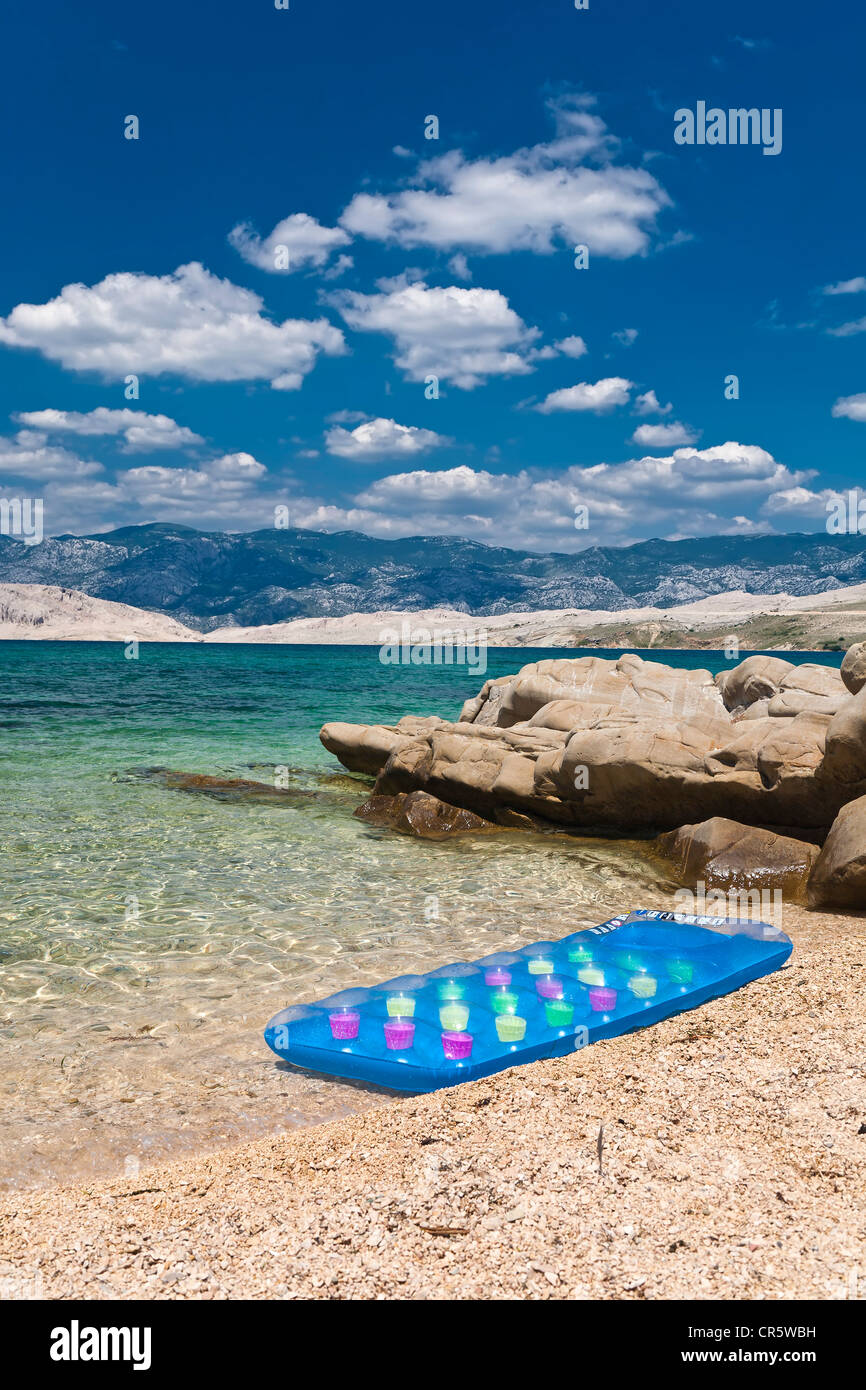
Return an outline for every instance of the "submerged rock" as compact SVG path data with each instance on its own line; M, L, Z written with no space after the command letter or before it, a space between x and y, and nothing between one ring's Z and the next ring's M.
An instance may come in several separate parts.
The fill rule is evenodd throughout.
M283 788L257 781L235 778L225 778L203 774L186 772L158 767L131 769L129 774L137 779L151 781L170 789L207 796L221 801L236 802L263 802L289 805L318 800L318 794L308 790L293 788Z
M454 835L499 830L497 826L465 809L451 805L423 791L390 795L374 795L355 810L354 815L372 824L386 826L399 832L427 839L445 839Z

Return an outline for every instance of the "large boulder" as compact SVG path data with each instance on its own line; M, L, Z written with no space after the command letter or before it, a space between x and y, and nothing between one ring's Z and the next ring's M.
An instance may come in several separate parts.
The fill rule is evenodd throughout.
M325 723L320 731L319 737L325 748L336 756L343 765L351 771L376 775L394 750L412 741L418 735L444 722L435 717L421 718L409 716L400 720L396 726L376 725L361 725L338 722Z
M853 795L849 746L840 734L832 757L827 731L839 730L861 698L847 696L837 671L811 664L798 668L776 657L750 657L714 681L707 671L675 668L628 653L615 661L593 656L532 662L514 675L488 680L476 698L467 702L458 722L406 717L393 726L325 725L321 739L350 769L378 774L375 793L391 796L420 790L493 821L505 814L535 818L569 827L624 832L658 832L719 817L762 826L826 830L843 803ZM785 701L784 718L772 713L775 700ZM859 736L866 775L866 738Z
M831 720L827 729L825 753L821 769L822 777L844 787L853 788L866 781L866 687L851 696ZM855 791L850 791L849 796L857 795Z
M866 642L859 642L849 648L843 660L840 671L841 680L850 693L857 694L866 684Z
M798 713L810 712L834 715L850 698L850 693L844 685L839 672L834 668L812 663L804 663L785 674L781 680L778 693L770 699L767 712L772 717L792 717Z
M782 659L766 656L753 656L745 659L729 671L722 672L715 679L726 708L730 711L745 709L759 700L771 698L777 694L785 677L795 669L792 663Z
M615 661L593 656L570 659L551 659L527 665L516 675L489 681L476 699L465 703L460 722L506 729L521 725L567 730L588 726L599 718L626 716L633 720L663 715L676 718L695 716L730 722L710 672L702 669L690 670L647 661L629 652Z
M812 871L807 887L810 906L822 908L866 909L866 796L862 796L845 805L838 813Z
M722 817L714 817L699 824L685 825L658 838L658 851L671 861L681 882L690 888L700 881L709 889L779 889L789 898L803 897L808 878L819 852L815 845L761 828L753 827Z

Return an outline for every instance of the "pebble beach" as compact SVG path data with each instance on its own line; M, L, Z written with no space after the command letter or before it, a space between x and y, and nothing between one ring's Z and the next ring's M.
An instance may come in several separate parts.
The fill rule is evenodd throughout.
M393 1100L366 1113L141 1171L134 1178L10 1192L0 1198L0 1287L7 1298L170 1299L862 1299L866 1290L866 1098L862 1039L866 945L863 917L814 913L790 906L783 921L795 951L784 969L721 999L642 1031L596 1044L567 1058L532 1064L450 1090Z

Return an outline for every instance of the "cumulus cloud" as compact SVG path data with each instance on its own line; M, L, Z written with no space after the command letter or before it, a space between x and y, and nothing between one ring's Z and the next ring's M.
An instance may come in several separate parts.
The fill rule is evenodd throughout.
M121 436L124 441L121 453L144 452L163 449L192 447L204 443L202 437L163 414L154 415L130 409L112 409L100 407L85 413L53 409L19 413L13 417L21 424L50 434L65 433L81 436Z
M379 293L369 294L347 291L333 293L329 299L351 329L388 335L395 342L395 362L409 380L422 381L431 374L464 390L474 389L489 377L522 375L533 369L526 356L539 335L539 329L527 327L498 290L452 286L433 289L422 281L408 282L404 276L393 281L379 281Z
M571 335L555 343L555 347L557 351L571 358L577 358L586 354L588 350L585 342L582 337L575 335Z
M652 389L637 396L635 403L635 412L639 415L659 414L663 416L668 414L673 410L672 402L662 406L658 399L655 391Z
M554 139L501 157L469 159L458 149L419 164L413 186L390 194L358 193L339 220L351 234L410 247L426 246L445 251L460 249L481 253L501 253L522 250L548 255L558 247L586 243L596 255L625 258L647 251L657 216L670 201L662 186L646 169L614 164L620 147L587 98L574 95L552 99L546 104L555 124Z
M326 432L326 446L329 454L359 462L376 462L382 459L409 457L422 454L453 442L431 430L398 424L392 419L378 418L363 422L350 431L337 425Z
M535 409L545 414L561 411L590 411L600 415L628 403L633 383L621 377L603 378L594 383L582 382L574 386L557 390L549 394Z
M286 274L309 267L318 268L325 265L334 251L349 244L351 239L343 229L325 227L306 213L295 213L278 222L267 237L261 238L247 222L234 227L229 234L229 241L246 261L264 271ZM351 266L351 258L345 258Z
M96 462L83 460L64 448L49 445L46 434L38 431L20 430L13 439L0 438L0 473L39 482L50 479L91 476L102 471L102 465Z
M654 535L671 538L716 534L759 534L774 530L772 517L796 516L793 499L803 493L816 515L824 516L821 497L806 486L814 473L790 471L760 447L730 442L707 449L677 448L665 457L643 456L623 463L571 468L555 472L525 469L515 475L464 466L441 470L415 469L376 479L341 506L311 502L298 509L299 524L330 530L352 527L379 536L423 534L468 535L479 540L537 550L577 550L589 544L620 544ZM575 507L589 507L589 530L574 528Z
M634 328L627 328L616 331L611 335L614 340L624 347L629 347L633 345L639 335L639 331Z
M211 526L229 530L262 527L273 524L274 504L281 499L274 485L268 485L267 468L250 454L242 451L222 455L185 468L154 465L136 466L117 473L113 482L103 478L82 480L73 475L56 473L44 488L46 527L53 533L64 530L93 532L93 510L99 507L103 530L115 525L168 520L199 527Z
M173 375L195 381L226 382L266 379L276 389L297 389L322 352L333 356L346 350L342 332L324 319L274 322L264 316L262 299L254 292L212 275L200 263L191 263L160 277L134 272L111 274L95 286L67 285L56 298L42 305L20 304L0 323L0 342L11 347L34 349L70 370L95 372L112 379L128 374Z
M182 506L184 502L198 499L209 504L218 497L237 500L238 496L249 492L266 474L265 466L248 453L240 452L221 456L195 467L167 467L159 465L146 465L129 469L117 477L116 484L121 494L136 502L139 506L150 507L157 505Z
M866 392L837 399L832 408L832 416L837 418L842 417L861 422L866 421Z
M695 444L698 435L694 430L677 421L666 424L644 424L637 427L632 436L632 441L642 446L653 448Z
M243 530L273 524L274 504L291 500L292 524L330 531L350 528L385 537L431 534L461 535L521 549L572 551L594 544L622 544L656 535L670 539L713 534L749 535L824 523L830 490L813 490L814 471L792 471L759 446L730 442L705 449L679 447L664 456L642 455L620 463L557 470L523 469L515 475L501 471L494 457L483 467L411 467L374 480L336 503L323 497L297 496L296 485L284 475L274 479L249 453L230 454L190 467L141 466L118 475L115 481L56 473L43 487L49 529L92 530L93 506L98 505L107 524L169 519L194 525ZM578 505L589 509L589 530L577 530L573 523Z
M819 523L826 524L829 504L840 496L837 489L822 489L816 492L801 485L782 489L768 497L762 509L769 518L784 524L793 524L809 526Z

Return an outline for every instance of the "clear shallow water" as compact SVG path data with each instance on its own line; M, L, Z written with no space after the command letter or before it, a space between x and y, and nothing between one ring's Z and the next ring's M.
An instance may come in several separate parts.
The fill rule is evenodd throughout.
M277 1008L343 987L573 930L665 891L641 844L513 834L430 844L388 834L352 818L370 782L344 773L317 740L325 719L390 722L408 712L454 717L482 680L464 668L383 667L374 648L146 645L132 662L116 644L0 642L0 866L0 1043L2 1047L0 1184L126 1171L184 1149L208 1147L386 1102L386 1093L280 1069L262 1041L262 1027ZM166 788L129 770L158 766L273 783L275 766L285 767L294 798L286 806L217 799ZM532 659L580 652L498 648L488 654L488 676L509 673ZM724 667L722 653L657 653L668 664ZM838 666L840 654L808 657Z

